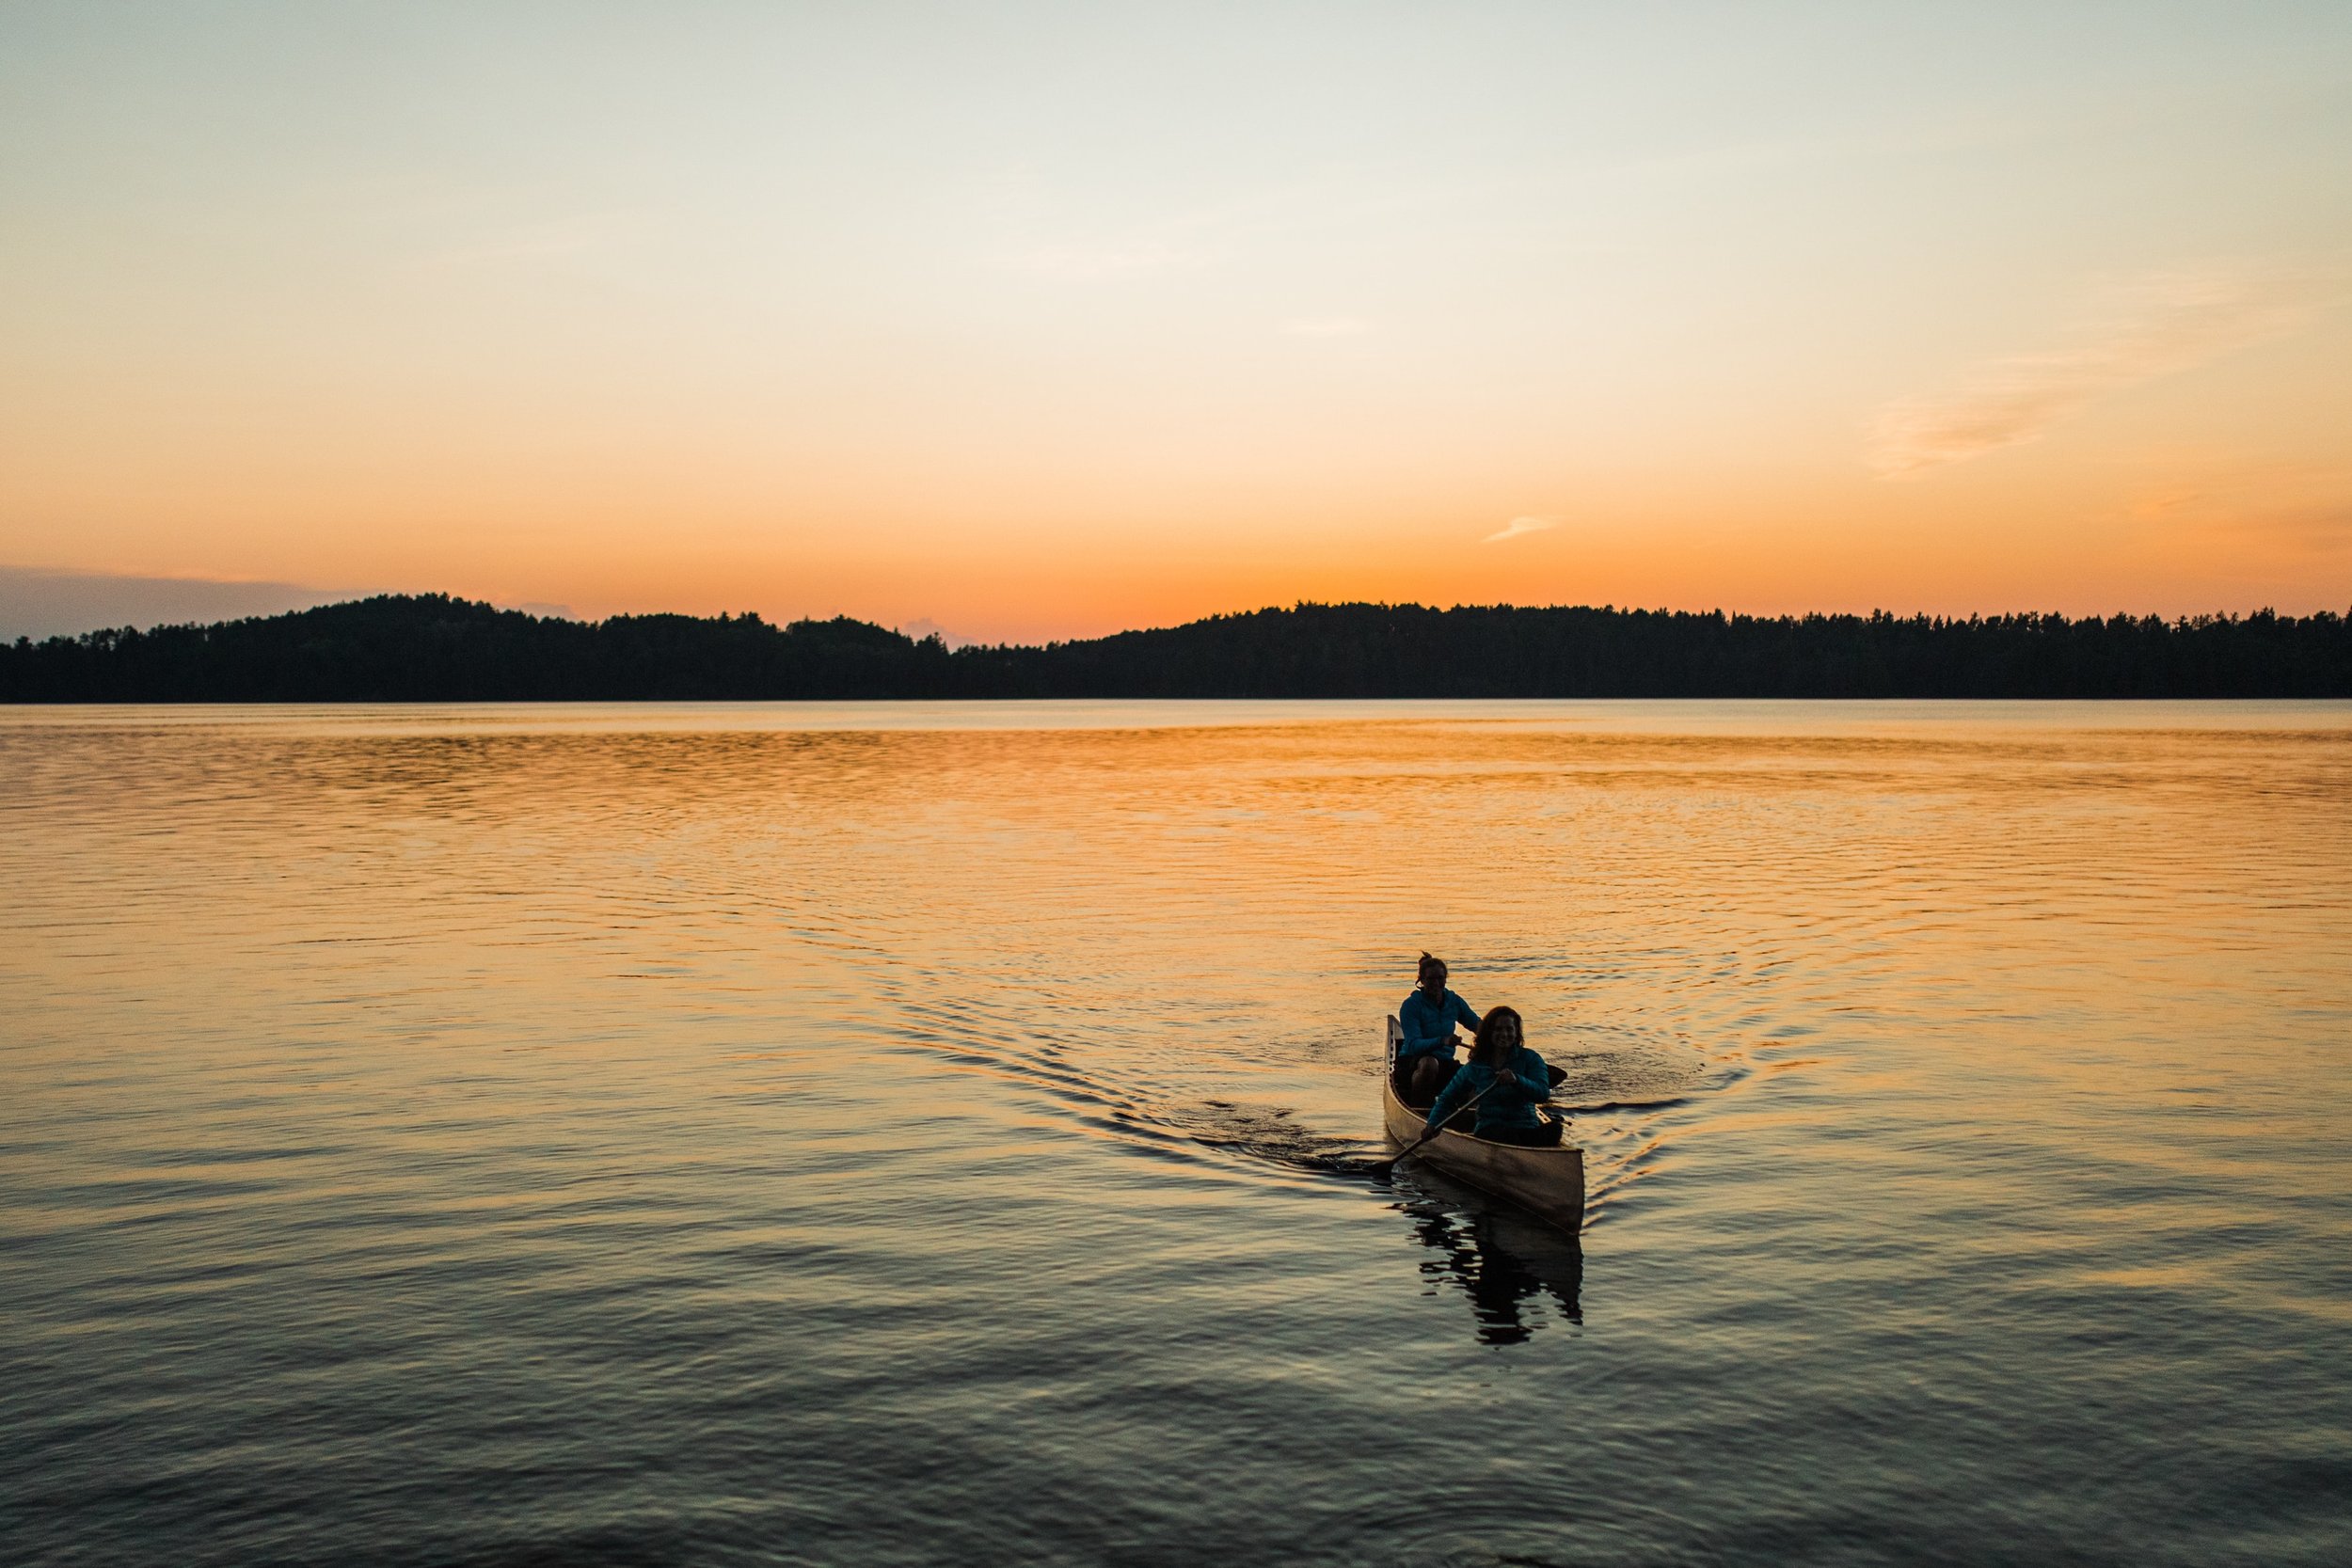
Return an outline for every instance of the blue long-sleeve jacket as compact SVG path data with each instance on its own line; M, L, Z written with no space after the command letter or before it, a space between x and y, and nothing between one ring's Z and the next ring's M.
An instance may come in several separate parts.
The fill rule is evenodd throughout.
M1441 1004L1432 1004L1417 987L1399 1007L1398 1016L1403 1037L1397 1051L1399 1060L1427 1054L1449 1060L1453 1058L1452 1029L1457 1022L1474 1032L1481 1019L1457 994L1447 989Z
M1490 1130L1504 1128L1525 1129L1540 1125L1536 1105L1549 1096L1549 1075L1541 1055L1522 1046L1513 1052L1506 1065L1518 1080L1514 1086L1498 1085L1496 1069L1475 1062L1467 1063L1452 1077L1429 1111L1424 1127L1431 1130L1440 1126L1473 1097L1483 1094L1475 1108L1475 1134L1486 1135Z

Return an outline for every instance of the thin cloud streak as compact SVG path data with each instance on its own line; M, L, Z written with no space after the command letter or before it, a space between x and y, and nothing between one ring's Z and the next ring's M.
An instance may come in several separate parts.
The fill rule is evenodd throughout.
M1481 543L1492 544L1557 528L1557 518L1543 516L1520 516L1514 518L1502 530L1486 537Z
M2311 275L2235 263L2153 274L2119 290L2108 310L2073 331L2066 347L2004 357L1985 365L1951 392L1899 400L1883 411L1875 434L1871 466L1882 478L1899 479L2035 439L2109 395L2138 384L2204 364L2241 348L2290 332L2331 301L2332 290Z

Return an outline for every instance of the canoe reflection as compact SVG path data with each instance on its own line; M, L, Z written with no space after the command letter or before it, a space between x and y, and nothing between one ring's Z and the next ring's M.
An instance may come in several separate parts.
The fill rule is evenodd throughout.
M1398 1209L1411 1220L1415 1238L1434 1255L1418 1263L1422 1276L1459 1289L1470 1302L1480 1343L1499 1345L1525 1342L1544 1318L1543 1300L1548 1295L1564 1322L1581 1323L1581 1251L1578 1239L1484 1196L1426 1172L1417 1172L1410 1190L1400 1184Z

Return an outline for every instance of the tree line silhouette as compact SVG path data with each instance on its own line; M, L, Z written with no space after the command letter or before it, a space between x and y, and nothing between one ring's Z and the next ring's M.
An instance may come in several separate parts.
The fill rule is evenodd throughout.
M2097 618L2031 613L1962 619L1817 614L1779 618L1613 608L1301 604L1065 643L956 647L847 618L775 625L755 615L624 615L595 623L539 617L441 594L385 595L283 614L210 625L114 629L0 646L0 702L230 702L649 700L693 699L1602 697L1983 698L2352 697L2352 622L2337 614Z

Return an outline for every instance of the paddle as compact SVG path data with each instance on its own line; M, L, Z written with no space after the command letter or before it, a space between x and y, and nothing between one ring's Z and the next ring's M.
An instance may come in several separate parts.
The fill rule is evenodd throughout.
M1404 1159L1408 1157L1445 1130L1443 1123L1432 1128L1396 1157L1372 1167L1370 1172L1375 1179L1384 1180L1392 1175L1395 1165ZM1452 1119L1452 1116L1474 1107L1497 1084L1490 1082L1454 1113L1450 1113L1448 1119Z

